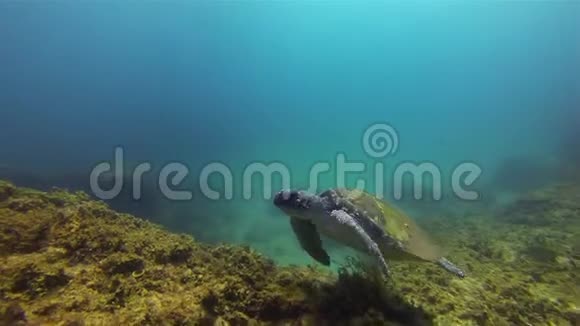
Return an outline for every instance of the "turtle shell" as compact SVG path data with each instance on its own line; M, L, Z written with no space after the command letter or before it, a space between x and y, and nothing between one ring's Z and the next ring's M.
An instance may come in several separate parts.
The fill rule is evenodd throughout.
M389 236L399 241L403 246L405 252L412 255L425 260L434 261L438 259L442 256L441 248L431 240L427 233L422 229L409 217L403 212L385 201L363 191L359 190L340 189L333 190L343 206L347 209L348 213L355 216L360 219L370 219Z

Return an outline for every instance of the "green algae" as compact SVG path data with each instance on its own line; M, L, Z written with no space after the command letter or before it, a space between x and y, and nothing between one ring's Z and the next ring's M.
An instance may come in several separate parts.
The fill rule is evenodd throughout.
M320 325L350 324L361 325L515 325L576 325L580 322L578 283L580 218L578 212L580 187L561 185L542 190L522 199L495 216L477 215L463 218L435 217L421 222L446 249L450 258L469 273L465 279L454 278L434 264L415 262L392 263L393 279L386 280L373 268L358 260L350 260L336 275L317 267L281 267L248 247L225 245L211 246L198 242L188 235L173 234L156 225L129 215L115 212L102 202L92 201L85 193L71 193L57 189L48 193L18 188L0 181L0 324L97 325L248 325L271 324ZM521 220L521 216L530 216L531 222Z
M0 310L0 323L90 325L173 325L228 324L243 325L299 322L307 324L353 320L362 323L404 323L424 318L420 310L401 301L388 302L392 297L374 296L378 300L367 306L367 296L378 289L370 281L348 274L339 278L320 269L308 267L278 267L270 260L247 247L223 245L211 246L196 242L191 236L172 234L149 222L111 210L104 203L90 200L84 193L73 194L58 190L49 193L17 188L3 181L0 185ZM350 287L362 285L370 291L354 293ZM351 309L349 302L358 302ZM397 314L386 315L390 310Z

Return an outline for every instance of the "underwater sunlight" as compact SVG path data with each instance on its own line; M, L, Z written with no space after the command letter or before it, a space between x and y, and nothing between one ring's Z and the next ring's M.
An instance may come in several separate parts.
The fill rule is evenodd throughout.
M579 1L218 1L23 1L0 1L0 325L580 325L580 10Z

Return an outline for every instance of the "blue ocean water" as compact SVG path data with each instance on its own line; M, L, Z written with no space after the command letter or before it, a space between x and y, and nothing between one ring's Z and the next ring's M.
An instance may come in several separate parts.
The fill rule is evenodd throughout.
M317 162L329 162L333 169L320 177L319 190L335 186L337 153L370 166L383 161L388 176L400 162L431 162L441 169L446 189L453 169L462 162L474 162L484 171L474 187L487 199L512 191L522 191L557 178L566 178L565 171L579 162L578 130L580 125L580 8L575 1L491 1L487 2L419 1L289 1L275 2L241 1L139 2L131 1L5 1L0 3L0 173L26 180L48 177L88 189L90 170L98 163L112 160L117 145L125 149L126 171L142 162L150 162L155 172L168 162L180 162L188 166L191 174L178 188L194 190L194 198L187 202L171 202L161 197L152 175L143 202L134 202L126 192L115 203L119 209L128 210L205 241L246 243L286 264L311 262L296 245L285 217L264 198L242 199L243 171L251 162L282 163L291 171L292 187L307 188L310 168ZM204 165L219 161L231 169L234 180L234 199L211 201L200 194L198 176ZM361 143L365 129L379 122L395 127L399 139L397 152L381 161L366 154ZM368 180L367 191L374 191L374 175L368 171L357 175ZM253 179L255 195L261 193L261 180ZM445 195L439 207L456 203ZM223 186L219 178L211 181L217 189ZM346 181L351 188L356 183L356 175ZM281 187L280 179L275 179L273 189ZM405 203L412 209L420 203Z

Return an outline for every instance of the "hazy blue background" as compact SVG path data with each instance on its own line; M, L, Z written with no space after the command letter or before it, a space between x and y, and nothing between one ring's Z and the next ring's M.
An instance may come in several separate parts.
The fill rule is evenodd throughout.
M376 122L388 122L400 132L399 153L386 161L389 168L399 161L432 161L440 166L447 180L452 167L463 161L476 161L485 171L478 185L488 199L501 192L520 191L566 176L565 171L580 165L580 3L573 1L410 2L323 1L319 2L189 1L0 1L0 174L33 185L61 184L73 187L87 187L89 169L100 161L112 159L114 146L122 145L131 164L149 160L157 168L170 161L185 162L193 172L184 187L197 190L197 175L204 164L218 160L229 165L235 173L237 201L209 202L197 195L192 203L163 203L151 185L143 203L132 203L128 194L114 203L116 207L134 212L207 241L246 242L284 262L309 261L297 248L285 219L264 200L240 201L241 168L254 161L285 163L292 170L294 185L304 188L309 167L318 160L333 162L337 152L345 153L350 160L374 161L363 153L360 143L364 128ZM321 186L332 186L332 173L321 179Z

